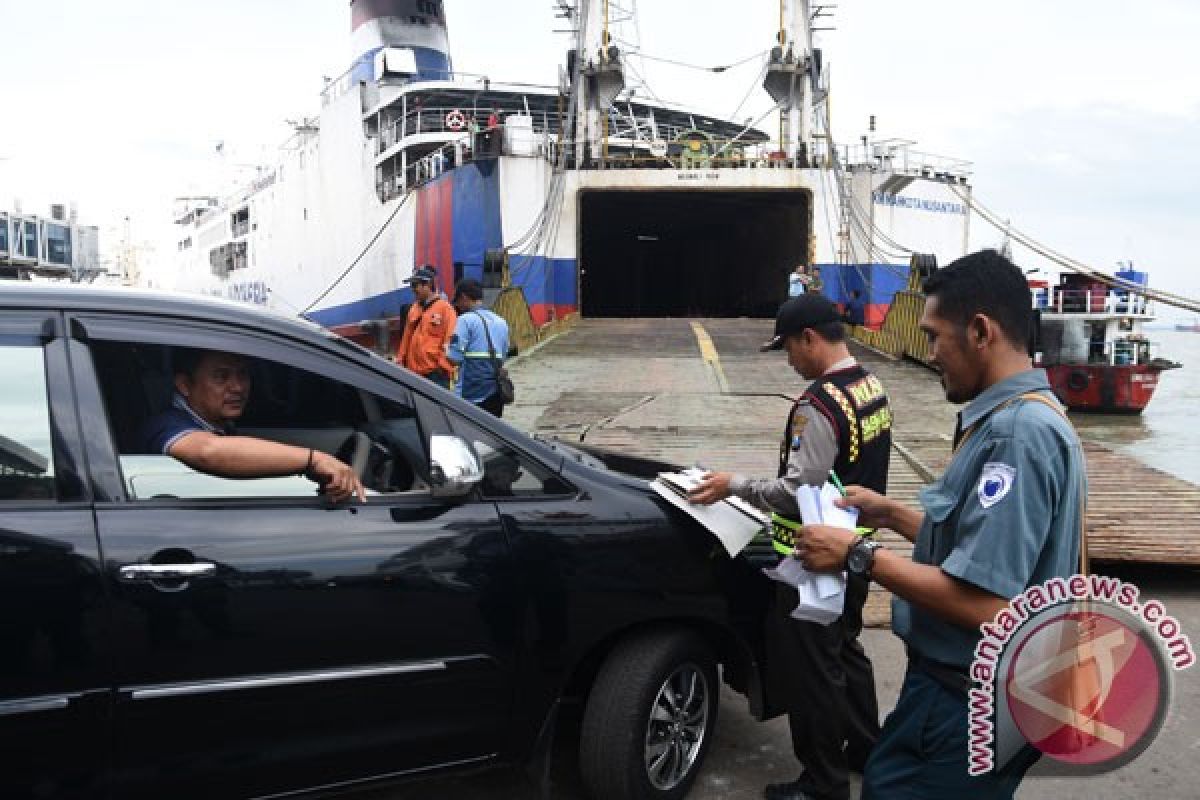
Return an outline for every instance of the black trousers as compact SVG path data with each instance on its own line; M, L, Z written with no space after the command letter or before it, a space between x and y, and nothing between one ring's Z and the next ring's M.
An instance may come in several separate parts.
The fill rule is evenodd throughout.
M858 639L862 628L862 612L870 582L851 576L848 580L844 615L828 626L793 619L789 616L797 602L796 591L780 584L768 626L768 658L778 658L787 675L785 693L794 753L803 766L802 788L816 799L844 800L849 797L849 765L860 769L880 735L879 716L872 665Z

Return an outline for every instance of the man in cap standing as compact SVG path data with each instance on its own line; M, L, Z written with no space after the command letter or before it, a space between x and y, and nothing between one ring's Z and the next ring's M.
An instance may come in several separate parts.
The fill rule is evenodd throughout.
M455 366L447 359L447 347L457 321L456 311L435 289L436 273L430 265L419 267L406 282L411 286L415 299L408 311L404 331L395 356L395 362L445 388L449 388Z
M796 491L800 485L824 485L833 470L843 482L869 486L881 494L886 491L891 434L891 411L881 383L851 356L837 308L821 294L807 293L784 302L777 314L774 337L762 350L786 349L790 366L812 383L792 407L780 447L778 473L774 479L755 479L730 473L710 472L693 491L690 500L709 505L733 494L772 514L773 545L779 553L790 557L800 525ZM860 770L880 731L872 665L858 641L868 586L865 576L849 577L842 617L826 626L789 617L799 600L795 589L778 583L775 602L767 622L768 660L777 660L770 672L787 676L786 685L778 687L787 708L795 755L805 769L796 781L766 786L766 800L849 800L849 768Z
M460 365L460 378L456 385L456 392L465 399L498 417L503 415L504 400L497 380L509 346L509 331L507 323L502 317L483 307L483 288L479 281L472 279L462 279L455 288L454 304L459 314L455 332L451 339L448 354L451 361Z

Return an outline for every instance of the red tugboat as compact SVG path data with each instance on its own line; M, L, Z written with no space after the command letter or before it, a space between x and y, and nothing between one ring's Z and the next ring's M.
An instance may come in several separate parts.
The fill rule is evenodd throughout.
M1152 397L1162 371L1178 368L1181 364L1155 356L1152 344L1143 333L1143 324L1154 319L1151 301L1143 296L1121 286L1147 286L1147 274L1128 269L1116 273L1119 282L1114 286L1083 274L1064 274L1057 286L1049 287L1047 281L1029 280L1034 305L1040 312L1039 365L1046 369L1055 394L1070 410L1107 413L1140 414Z

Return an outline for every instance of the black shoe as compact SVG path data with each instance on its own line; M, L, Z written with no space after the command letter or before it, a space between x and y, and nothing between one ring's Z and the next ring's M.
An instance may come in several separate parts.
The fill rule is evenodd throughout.
M802 777L791 782L770 784L765 787L763 793L765 800L817 800L814 796L805 791L806 785Z

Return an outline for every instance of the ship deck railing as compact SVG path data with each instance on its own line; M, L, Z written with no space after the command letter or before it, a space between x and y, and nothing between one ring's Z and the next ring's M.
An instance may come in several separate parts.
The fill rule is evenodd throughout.
M1159 347L1159 343L1140 337L1123 338L1105 342L1090 342L1087 346L1086 357L1081 353L1073 357L1065 355L1063 350L1043 354L1043 363L1052 363L1074 364L1080 366L1145 366L1155 360Z
M887 172L915 177L933 177L943 179L967 179L973 174L973 161L915 150L911 148L912 142L905 140L888 140L886 141L837 146L840 161L851 171Z
M1061 314L1153 316L1153 303L1145 297L1127 290L1098 286L1091 288L1069 289L1060 287L1040 288L1033 288L1033 297L1034 307L1045 312Z
M697 132L724 146L733 143L740 147L754 147L765 152L775 151L759 132L748 129L739 137L716 137L706 131L712 127L711 121L703 117L690 116L682 123L657 123L652 116L639 117L619 104L610 109L607 122L608 140L622 146L651 151L678 144ZM448 106L423 106L389 117L385 112L380 119L376 155L380 156L418 136L426 140L432 137L458 138L489 130L487 123L493 109L477 109ZM529 127L517 127L521 133L557 140L561 135L564 122L562 114L517 106L498 107L496 111L501 120L500 130L510 130L503 121L513 118L529 120Z

